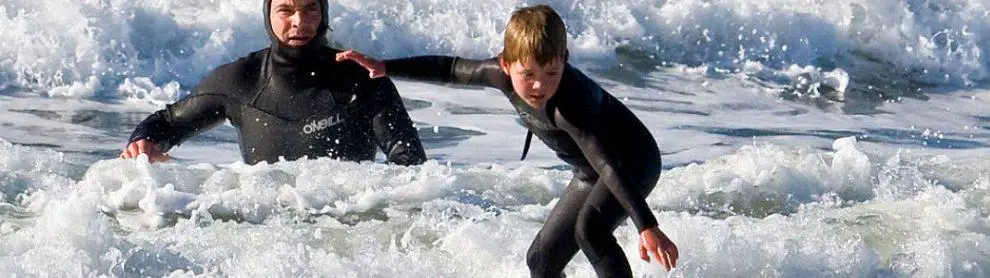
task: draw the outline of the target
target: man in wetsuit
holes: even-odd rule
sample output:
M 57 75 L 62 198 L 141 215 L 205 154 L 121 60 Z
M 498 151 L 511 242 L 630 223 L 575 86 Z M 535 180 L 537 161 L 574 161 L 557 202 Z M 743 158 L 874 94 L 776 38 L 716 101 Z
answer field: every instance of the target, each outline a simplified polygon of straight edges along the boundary
M 327 0 L 267 0 L 265 4 L 265 22 L 271 42 L 270 48 L 255 52 L 232 63 L 220 66 L 203 79 L 190 95 L 153 114 L 138 125 L 121 157 L 133 158 L 144 152 L 155 162 L 169 159 L 164 153 L 189 138 L 227 120 L 238 130 L 242 157 L 246 163 L 253 164 L 263 161 L 273 163 L 282 158 L 289 160 L 325 156 L 351 161 L 373 160 L 378 147 L 384 152 L 389 162 L 402 165 L 420 164 L 426 160 L 422 144 L 393 84 L 387 79 L 368 80 L 364 69 L 354 63 L 336 63 L 333 56 L 340 51 L 327 47 L 325 35 L 328 29 Z
M 564 161 L 573 167 L 574 177 L 529 249 L 527 263 L 534 277 L 557 277 L 579 249 L 583 251 L 600 277 L 632 277 L 630 266 L 612 233 L 627 217 L 631 217 L 640 235 L 640 253 L 643 260 L 649 261 L 649 253 L 668 270 L 676 265 L 679 250 L 661 230 L 645 200 L 656 184 L 661 170 L 661 157 L 657 144 L 650 132 L 629 109 L 577 69 L 567 64 L 566 31 L 561 18 L 548 6 L 541 5 L 517 10 L 506 26 L 504 48 L 500 56 L 485 60 L 472 60 L 455 57 L 433 56 L 413 57 L 380 62 L 351 51 L 338 54 L 338 60 L 353 60 L 369 69 L 373 78 L 387 74 L 423 81 L 464 84 L 491 87 L 501 90 L 516 109 L 529 131 L 538 137 Z

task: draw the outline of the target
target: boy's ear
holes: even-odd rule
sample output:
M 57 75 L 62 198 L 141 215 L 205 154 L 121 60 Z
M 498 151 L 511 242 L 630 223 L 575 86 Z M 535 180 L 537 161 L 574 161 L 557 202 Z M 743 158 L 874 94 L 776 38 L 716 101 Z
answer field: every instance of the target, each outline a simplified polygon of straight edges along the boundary
M 500 56 L 498 60 L 499 60 L 499 64 L 504 73 L 508 76 L 510 75 L 509 70 L 509 64 L 505 62 L 505 60 Z

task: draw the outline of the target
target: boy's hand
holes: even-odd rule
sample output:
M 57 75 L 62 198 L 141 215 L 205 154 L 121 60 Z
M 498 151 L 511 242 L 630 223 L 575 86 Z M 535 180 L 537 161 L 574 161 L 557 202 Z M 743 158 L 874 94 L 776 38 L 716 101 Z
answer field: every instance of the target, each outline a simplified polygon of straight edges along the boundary
M 369 77 L 373 79 L 382 77 L 386 75 L 385 66 L 383 62 L 374 59 L 366 56 L 358 52 L 352 50 L 349 50 L 336 54 L 336 61 L 352 60 L 356 62 L 360 65 L 365 68 L 369 71 Z
M 142 153 L 147 154 L 150 162 L 164 162 L 169 160 L 169 156 L 161 152 L 154 143 L 146 139 L 142 139 L 130 143 L 120 155 L 120 157 L 125 159 L 136 158 Z
M 657 227 L 653 227 L 642 231 L 640 234 L 640 248 L 641 258 L 645 261 L 650 262 L 650 258 L 647 253 L 652 254 L 661 265 L 668 271 L 676 267 L 676 262 L 679 256 L 677 246 Z

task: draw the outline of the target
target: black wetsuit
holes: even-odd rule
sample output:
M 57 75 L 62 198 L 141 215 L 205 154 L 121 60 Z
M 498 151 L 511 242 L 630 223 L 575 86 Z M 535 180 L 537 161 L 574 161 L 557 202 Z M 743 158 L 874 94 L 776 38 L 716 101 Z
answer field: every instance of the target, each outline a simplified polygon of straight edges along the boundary
M 661 170 L 660 152 L 653 136 L 631 111 L 584 74 L 569 65 L 565 68 L 556 94 L 549 99 L 545 108 L 538 111 L 526 104 L 513 90 L 510 78 L 499 67 L 497 58 L 478 60 L 438 56 L 422 56 L 385 61 L 387 73 L 391 76 L 432 82 L 484 86 L 499 89 L 506 95 L 521 117 L 526 127 L 556 153 L 564 161 L 572 166 L 575 175 L 562 198 L 552 210 L 544 226 L 536 237 L 528 253 L 527 262 L 534 277 L 549 277 L 560 276 L 563 269 L 580 248 L 592 263 L 600 277 L 631 276 L 630 266 L 611 232 L 630 215 L 639 231 L 658 225 L 644 199 L 656 184 Z
M 417 132 L 392 82 L 387 79 L 368 79 L 366 71 L 355 63 L 342 63 L 334 61 L 334 56 L 338 51 L 327 47 L 324 37 L 327 28 L 324 20 L 319 29 L 317 39 L 300 48 L 292 48 L 281 44 L 271 31 L 268 13 L 270 4 L 266 1 L 266 23 L 272 43 L 270 48 L 255 52 L 232 63 L 220 66 L 203 79 L 190 95 L 150 116 L 137 127 L 130 140 L 149 139 L 164 152 L 193 136 L 227 120 L 237 129 L 240 141 L 240 149 L 245 162 L 251 164 L 266 161 L 272 163 L 282 158 L 290 160 L 306 157 L 314 158 L 324 156 L 351 161 L 373 160 L 379 147 L 385 154 L 389 162 L 404 165 L 419 164 L 427 160 Z M 321 2 L 326 19 L 326 1 Z

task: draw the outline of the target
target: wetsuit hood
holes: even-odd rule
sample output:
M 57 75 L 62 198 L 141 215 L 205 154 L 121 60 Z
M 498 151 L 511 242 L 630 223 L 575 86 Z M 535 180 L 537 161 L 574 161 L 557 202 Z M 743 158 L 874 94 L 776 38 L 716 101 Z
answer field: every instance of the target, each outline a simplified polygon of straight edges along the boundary
M 317 0 L 321 6 L 322 16 L 321 21 L 318 26 L 315 36 L 310 42 L 303 46 L 299 47 L 292 47 L 281 42 L 276 36 L 272 27 L 271 16 L 272 0 L 264 0 L 264 16 L 265 25 L 271 44 L 272 54 L 278 60 L 291 63 L 319 57 L 323 53 L 323 49 L 328 45 L 326 35 L 329 29 L 328 24 L 328 4 L 327 0 Z

